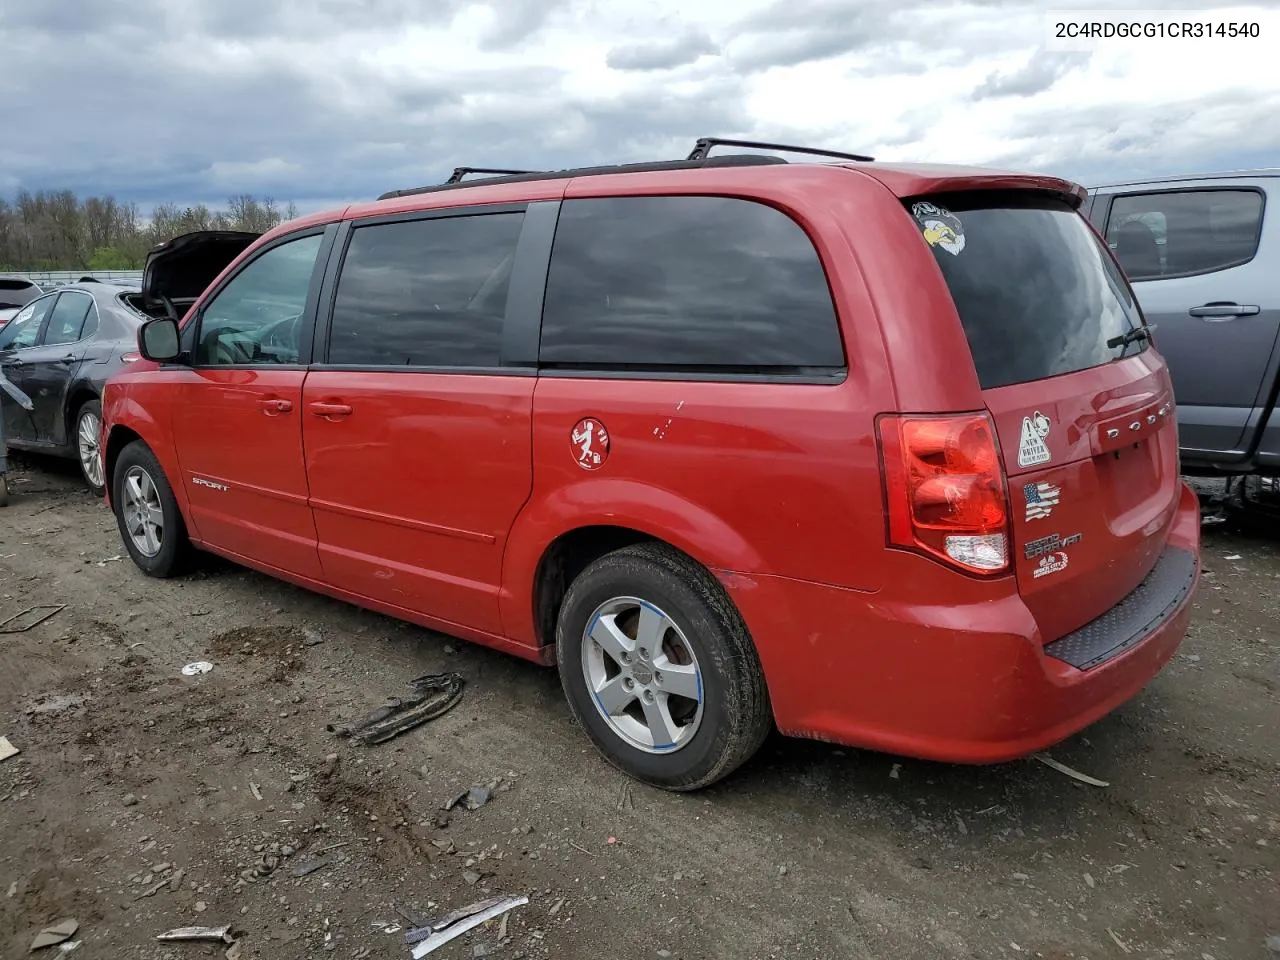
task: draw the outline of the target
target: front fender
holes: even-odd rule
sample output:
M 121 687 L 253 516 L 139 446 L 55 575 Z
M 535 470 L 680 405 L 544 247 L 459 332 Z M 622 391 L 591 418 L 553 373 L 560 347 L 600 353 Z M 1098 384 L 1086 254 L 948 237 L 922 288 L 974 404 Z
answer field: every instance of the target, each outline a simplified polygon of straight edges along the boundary
M 503 627 L 509 638 L 535 647 L 539 643 L 535 624 L 534 591 L 539 564 L 552 542 L 573 530 L 596 526 L 622 527 L 671 544 L 713 571 L 763 572 L 761 555 L 735 529 L 709 510 L 666 489 L 631 480 L 607 478 L 587 478 L 573 484 L 541 492 L 536 490 L 513 524 L 504 552 L 500 606 Z
M 174 445 L 169 440 L 170 430 L 152 411 L 128 390 L 109 380 L 102 395 L 103 417 L 103 432 L 101 449 L 105 451 L 104 476 L 106 480 L 106 502 L 111 506 L 112 480 L 116 460 L 121 450 L 134 438 L 141 439 L 156 457 L 168 480 L 190 536 L 199 540 L 198 532 L 193 523 Z

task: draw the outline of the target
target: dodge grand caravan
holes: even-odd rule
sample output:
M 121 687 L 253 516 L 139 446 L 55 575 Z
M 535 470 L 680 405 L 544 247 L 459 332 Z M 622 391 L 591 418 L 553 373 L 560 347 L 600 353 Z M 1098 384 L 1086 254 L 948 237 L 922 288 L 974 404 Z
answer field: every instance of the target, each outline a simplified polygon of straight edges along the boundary
M 1174 654 L 1185 633 L 1199 570 L 1198 502 L 1178 478 L 1176 416 L 1167 370 L 1112 253 L 1078 211 L 1085 191 L 1061 179 L 958 167 L 878 164 L 851 154 L 793 163 L 762 153 L 707 156 L 720 141 L 704 141 L 687 160 L 505 176 L 414 189 L 288 223 L 218 259 L 194 242 L 151 263 L 144 282 L 158 315 L 139 332 L 142 360 L 112 380 L 105 395 L 104 466 L 125 548 L 146 574 L 171 576 L 196 547 L 352 603 L 557 667 L 572 711 L 596 746 L 627 774 L 669 789 L 691 790 L 722 778 L 752 755 L 769 731 L 945 761 L 988 763 L 1024 756 L 1068 737 L 1135 695 Z M 175 297 L 209 281 L 179 322 Z

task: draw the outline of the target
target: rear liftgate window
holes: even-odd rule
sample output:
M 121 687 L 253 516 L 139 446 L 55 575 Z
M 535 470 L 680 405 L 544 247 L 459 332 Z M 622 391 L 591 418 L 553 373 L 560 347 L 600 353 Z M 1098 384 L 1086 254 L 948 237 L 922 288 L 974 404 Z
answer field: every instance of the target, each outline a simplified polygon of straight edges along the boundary
M 1068 203 L 1047 197 L 1003 194 L 959 194 L 910 200 L 906 202 L 943 274 L 963 325 L 983 389 L 1038 380 L 1095 367 L 1146 349 L 1145 339 L 1111 347 L 1108 342 L 1143 324 L 1131 291 L 1098 237 Z
M 552 369 L 761 374 L 775 376 L 831 377 L 843 375 L 845 357 L 830 291 L 818 254 L 805 232 L 785 213 L 760 203 L 723 197 L 681 196 L 568 200 L 562 206 L 549 269 L 540 352 L 541 364 Z

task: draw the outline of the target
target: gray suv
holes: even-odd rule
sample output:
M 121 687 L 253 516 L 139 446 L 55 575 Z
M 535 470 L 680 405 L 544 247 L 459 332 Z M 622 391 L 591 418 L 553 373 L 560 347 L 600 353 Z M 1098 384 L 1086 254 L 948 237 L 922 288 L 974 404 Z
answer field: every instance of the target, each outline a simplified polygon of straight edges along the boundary
M 1170 369 L 1177 407 L 1183 473 L 1194 475 L 1280 474 L 1280 411 L 1276 411 L 1280 362 L 1280 168 L 1106 185 L 1090 189 L 1086 210 L 1128 274 L 1147 320 L 1156 327 L 1154 338 Z

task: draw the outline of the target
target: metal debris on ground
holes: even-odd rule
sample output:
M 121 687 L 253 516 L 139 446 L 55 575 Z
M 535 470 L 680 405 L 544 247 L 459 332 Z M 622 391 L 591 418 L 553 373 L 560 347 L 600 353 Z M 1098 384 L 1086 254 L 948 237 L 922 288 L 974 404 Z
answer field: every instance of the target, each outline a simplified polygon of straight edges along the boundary
M 79 929 L 78 921 L 72 918 L 67 918 L 44 928 L 37 934 L 30 948 L 32 952 L 61 944 L 70 939 Z
M 412 947 L 412 958 L 418 960 L 466 932 L 505 914 L 516 907 L 527 905 L 529 900 L 527 895 L 515 896 L 499 896 L 478 902 L 450 913 L 430 925 L 409 931 L 405 935 L 405 942 Z
M 484 786 L 478 785 L 470 788 L 449 799 L 442 807 L 442 811 L 450 811 L 460 804 L 470 811 L 478 809 L 490 801 L 495 786 Z
M 231 933 L 232 925 L 226 925 L 218 927 L 210 927 L 192 926 L 173 929 L 156 936 L 156 940 L 161 941 L 172 942 L 189 941 L 219 942 L 230 944 L 235 942 Z
M 329 858 L 321 858 L 302 863 L 291 872 L 291 876 L 296 879 L 304 878 L 332 865 L 333 861 Z
M 57 605 L 35 605 L 27 608 L 5 619 L 0 622 L 0 634 L 13 634 L 25 632 L 46 621 L 65 609 L 66 603 Z
M 252 795 L 258 801 L 262 801 L 263 797 L 259 785 L 251 780 L 249 784 Z
M 206 661 L 197 661 L 188 664 L 183 667 L 181 671 L 183 675 L 192 676 L 208 673 L 213 669 L 213 664 Z
M 1053 769 L 1070 777 L 1082 783 L 1098 787 L 1109 787 L 1110 783 L 1092 777 L 1070 767 L 1054 759 L 1046 754 L 1040 753 L 1034 755 L 1034 759 Z
M 12 745 L 7 736 L 0 736 L 0 761 L 6 760 L 20 753 L 20 749 Z
M 109 563 L 122 561 L 122 555 L 114 555 L 96 562 L 96 566 L 100 567 L 104 567 Z
M 439 675 L 425 675 L 410 681 L 408 685 L 416 691 L 411 696 L 390 698 L 361 722 L 353 726 L 342 724 L 328 724 L 326 730 L 341 737 L 347 737 L 367 746 L 383 743 L 422 724 L 435 719 L 452 709 L 461 699 L 464 681 L 460 674 L 451 673 Z

